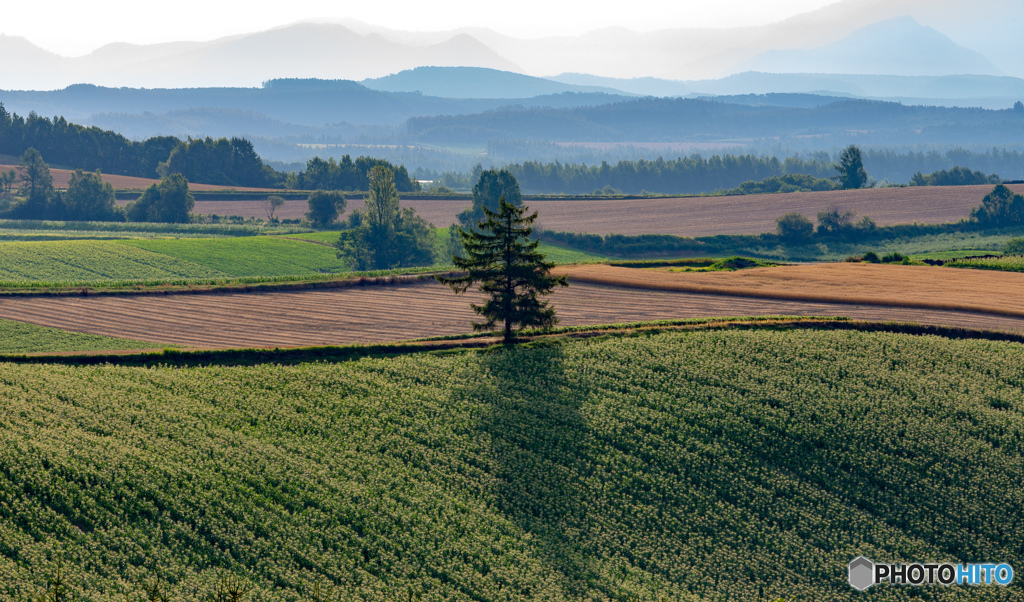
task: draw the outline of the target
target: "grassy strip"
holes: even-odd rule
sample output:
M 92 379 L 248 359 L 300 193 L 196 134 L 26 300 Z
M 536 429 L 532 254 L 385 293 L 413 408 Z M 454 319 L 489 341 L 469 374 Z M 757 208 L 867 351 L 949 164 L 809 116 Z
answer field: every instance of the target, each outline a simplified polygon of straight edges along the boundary
M 0 354 L 43 353 L 118 350 L 137 350 L 158 348 L 162 345 L 142 341 L 69 331 L 9 320 L 0 320 Z
M 64 283 L 0 282 L 0 297 L 55 296 L 101 296 L 239 293 L 314 290 L 359 286 L 402 285 L 433 279 L 435 274 L 449 273 L 435 268 L 405 268 L 407 269 L 373 271 L 336 274 L 242 278 L 158 280 L 154 281 L 128 280 L 124 281 Z
M 108 364 L 137 367 L 168 366 L 172 367 L 290 365 L 318 362 L 342 362 L 370 358 L 392 357 L 426 353 L 458 353 L 468 350 L 504 349 L 504 345 L 494 342 L 495 332 L 455 337 L 387 344 L 261 349 L 188 350 L 166 349 L 160 352 L 96 354 L 0 354 L 0 362 L 27 364 L 93 365 Z M 668 330 L 838 330 L 903 334 L 922 336 L 929 335 L 958 340 L 966 339 L 1024 343 L 1024 334 L 946 326 L 924 325 L 913 323 L 856 321 L 841 317 L 758 316 L 754 317 L 712 318 L 569 327 L 546 332 L 524 331 L 517 346 L 542 347 L 558 344 L 561 340 L 579 338 L 635 336 L 659 334 Z
M 136 232 L 174 234 L 212 234 L 222 236 L 255 236 L 263 234 L 288 234 L 308 232 L 309 228 L 293 227 L 257 227 L 250 225 L 220 224 L 179 224 L 124 222 L 86 222 L 35 220 L 0 220 L 0 229 L 22 230 L 115 232 L 120 233 Z

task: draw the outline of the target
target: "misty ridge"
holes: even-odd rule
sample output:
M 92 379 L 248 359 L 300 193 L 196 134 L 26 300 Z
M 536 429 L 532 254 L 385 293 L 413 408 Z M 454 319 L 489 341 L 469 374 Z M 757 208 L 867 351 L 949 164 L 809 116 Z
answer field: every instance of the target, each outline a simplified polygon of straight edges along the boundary
M 326 23 L 307 22 L 206 42 L 187 42 L 142 46 L 111 44 L 82 57 L 59 57 L 18 38 L 0 35 L 0 51 L 20 59 L 0 64 L 0 101 L 10 113 L 59 117 L 139 141 L 160 136 L 246 138 L 264 160 L 281 170 L 300 169 L 311 157 L 373 156 L 406 166 L 424 177 L 531 160 L 583 163 L 748 153 L 779 156 L 834 152 L 848 144 L 899 152 L 947 154 L 957 148 L 979 156 L 993 147 L 1020 150 L 1024 123 L 1024 68 L 1011 58 L 1024 52 L 1012 24 L 1024 8 L 1003 0 L 932 2 L 901 0 L 889 2 L 847 0 L 770 25 L 734 29 L 668 30 L 643 34 L 612 28 L 577 36 L 521 40 L 476 27 L 442 32 L 403 32 L 353 21 Z M 998 24 L 982 16 L 999 14 Z

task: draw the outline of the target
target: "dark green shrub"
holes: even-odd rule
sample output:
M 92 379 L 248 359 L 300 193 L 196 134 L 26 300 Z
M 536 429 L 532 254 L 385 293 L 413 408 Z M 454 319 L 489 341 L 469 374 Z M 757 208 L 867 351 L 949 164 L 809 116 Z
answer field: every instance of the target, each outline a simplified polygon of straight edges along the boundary
M 870 263 L 879 263 L 881 261 L 876 253 L 872 251 L 868 251 L 863 255 L 862 261 Z
M 1007 242 L 1004 248 L 1004 253 L 1010 255 L 1024 255 L 1024 238 L 1019 237 L 1013 238 Z

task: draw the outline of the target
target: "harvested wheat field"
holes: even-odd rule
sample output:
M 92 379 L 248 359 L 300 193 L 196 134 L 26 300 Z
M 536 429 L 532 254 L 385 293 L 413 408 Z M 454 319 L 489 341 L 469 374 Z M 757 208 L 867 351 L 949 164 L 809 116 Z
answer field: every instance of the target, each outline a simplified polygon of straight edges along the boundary
M 474 316 L 467 303 L 480 298 L 476 295 L 456 296 L 445 286 L 431 283 L 293 292 L 152 296 L 66 297 L 13 298 L 0 300 L 0 317 L 71 330 L 176 345 L 207 348 L 234 347 L 276 347 L 398 341 L 415 338 L 468 332 Z M 871 320 L 892 320 L 1024 332 L 1024 319 L 990 314 L 867 305 L 765 299 L 595 285 L 578 282 L 556 292 L 552 299 L 564 326 L 681 318 L 750 315 L 829 315 Z
M 917 187 L 714 197 L 693 197 L 626 200 L 572 201 L 525 201 L 531 208 L 539 211 L 539 222 L 545 229 L 600 234 L 670 234 L 684 236 L 701 236 L 723 234 L 753 234 L 776 231 L 775 219 L 789 212 L 801 212 L 813 221 L 818 213 L 834 205 L 844 211 L 853 210 L 858 215 L 871 217 L 879 225 L 956 222 L 969 216 L 971 209 L 979 205 L 992 186 L 965 186 L 961 187 Z M 1010 185 L 1015 192 L 1024 193 L 1024 185 Z
M 524 200 L 525 205 L 539 213 L 538 225 L 548 230 L 608 234 L 670 234 L 684 236 L 705 236 L 721 234 L 754 234 L 776 231 L 775 218 L 790 212 L 799 212 L 814 220 L 817 214 L 834 206 L 873 218 L 879 225 L 955 222 L 968 217 L 972 208 L 977 207 L 993 186 L 963 186 L 959 187 L 917 187 L 739 196 L 590 200 Z M 402 206 L 413 208 L 430 223 L 442 228 L 455 222 L 457 214 L 471 204 L 468 199 L 444 199 L 414 200 L 402 199 Z M 263 201 L 196 201 L 195 211 L 199 213 L 264 218 L 266 214 Z M 288 201 L 275 215 L 282 219 L 302 218 L 307 209 L 306 201 Z M 361 198 L 349 199 L 347 213 L 364 206 Z M 1024 185 L 1010 185 L 1015 192 L 1024 193 Z
M 555 273 L 569 275 L 570 281 L 639 288 L 748 297 L 836 303 L 850 303 L 980 312 L 1024 318 L 1024 274 L 1008 272 L 932 267 L 854 263 L 828 263 L 759 268 L 730 272 L 673 272 L 666 269 L 640 269 L 601 265 L 568 266 L 556 268 Z

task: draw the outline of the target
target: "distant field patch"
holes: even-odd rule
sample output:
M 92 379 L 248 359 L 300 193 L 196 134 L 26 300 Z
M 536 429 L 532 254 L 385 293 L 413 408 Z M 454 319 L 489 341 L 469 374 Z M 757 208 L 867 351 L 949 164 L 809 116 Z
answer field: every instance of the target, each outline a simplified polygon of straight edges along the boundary
M 117 241 L 89 240 L 38 242 L 0 242 L 0 281 L 13 282 L 37 281 L 58 283 L 67 282 L 87 282 L 111 280 L 150 280 L 196 278 L 223 278 L 229 274 L 182 258 L 171 257 Z
M 137 240 L 125 241 L 121 244 L 165 255 L 204 266 L 219 273 L 239 277 L 268 277 L 342 272 L 347 269 L 345 263 L 338 258 L 333 248 L 301 241 L 274 237 L 244 237 L 246 238 Z M 302 234 L 300 238 L 309 238 L 311 234 Z

